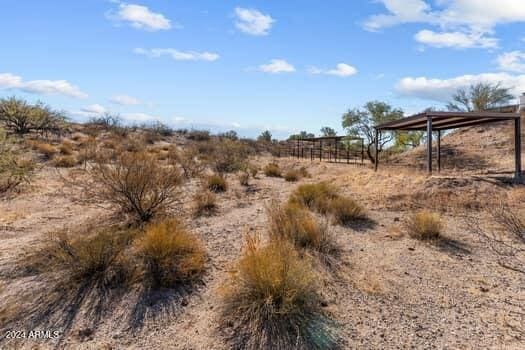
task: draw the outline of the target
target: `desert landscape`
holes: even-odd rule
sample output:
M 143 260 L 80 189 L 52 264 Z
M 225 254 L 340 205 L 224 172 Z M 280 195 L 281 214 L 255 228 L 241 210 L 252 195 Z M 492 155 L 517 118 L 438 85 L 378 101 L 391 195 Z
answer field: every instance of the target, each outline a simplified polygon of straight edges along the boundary
M 159 128 L 126 128 L 102 118 L 87 124 L 67 124 L 64 136 L 28 135 L 10 142 L 20 165 L 32 161 L 27 180 L 5 192 L 1 205 L 0 308 L 1 331 L 26 330 L 58 332 L 56 337 L 3 336 L 1 348 L 146 348 L 203 349 L 256 348 L 523 348 L 523 321 L 523 247 L 516 232 L 522 232 L 521 205 L 525 195 L 524 187 L 513 182 L 512 175 L 489 175 L 512 167 L 512 152 L 486 146 L 510 143 L 510 126 L 471 127 L 444 137 L 443 144 L 474 158 L 483 146 L 497 151 L 484 152 L 483 170 L 454 168 L 444 157 L 444 172 L 432 176 L 408 163 L 417 163 L 424 147 L 396 155 L 377 173 L 368 161 L 361 165 L 272 156 L 273 144 L 239 140 L 198 131 L 169 131 Z M 286 308 L 271 316 L 256 308 Z M 182 235 L 179 241 L 172 241 L 170 235 Z M 286 325 L 280 325 L 276 318 L 284 317 Z

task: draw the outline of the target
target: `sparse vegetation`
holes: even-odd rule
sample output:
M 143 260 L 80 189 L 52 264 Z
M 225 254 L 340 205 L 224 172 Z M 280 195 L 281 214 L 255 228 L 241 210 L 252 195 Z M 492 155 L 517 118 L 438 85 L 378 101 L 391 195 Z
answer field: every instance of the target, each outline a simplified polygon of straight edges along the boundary
M 305 184 L 298 187 L 290 196 L 290 202 L 293 203 L 305 206 L 310 209 L 323 213 L 327 213 L 329 209 L 330 203 L 332 200 L 338 197 L 337 189 L 333 186 L 325 182 L 321 182 L 314 184 Z
M 238 176 L 239 182 L 241 186 L 249 186 L 249 180 L 250 176 L 248 172 L 247 171 L 243 171 L 238 174 Z
M 424 210 L 418 212 L 414 214 L 409 217 L 406 224 L 409 235 L 413 238 L 424 240 L 434 240 L 439 238 L 441 234 L 442 227 L 442 223 L 440 215 L 436 213 Z
M 333 215 L 334 222 L 341 225 L 345 226 L 355 222 L 367 218 L 364 209 L 356 202 L 352 199 L 347 197 L 338 197 L 331 200 L 330 202 L 328 211 Z
M 211 191 L 217 193 L 223 192 L 227 191 L 228 186 L 225 177 L 215 174 L 216 175 L 212 175 L 207 178 L 207 188 Z
M 35 146 L 36 151 L 41 154 L 43 155 L 46 160 L 53 158 L 54 155 L 58 153 L 58 150 L 53 145 L 46 143 L 37 143 Z
M 53 159 L 53 162 L 52 162 L 55 167 L 66 168 L 70 168 L 75 166 L 78 162 L 78 161 L 75 156 L 70 155 L 66 155 L 64 156 L 59 156 Z
M 223 301 L 222 316 L 223 324 L 229 324 L 234 328 L 229 340 L 234 348 L 253 349 L 333 349 L 337 342 L 332 322 L 324 315 L 320 307 L 320 300 L 318 279 L 308 260 L 300 258 L 293 245 L 284 241 L 273 241 L 263 247 L 257 238 L 247 238 L 243 254 L 235 266 L 235 271 L 223 288 Z
M 281 177 L 282 175 L 281 169 L 280 168 L 278 164 L 274 163 L 270 163 L 264 167 L 264 174 L 269 177 Z
M 203 245 L 197 237 L 189 232 L 178 220 L 170 219 L 150 224 L 147 228 L 143 237 L 138 240 L 136 244 L 139 257 L 142 259 L 147 273 L 146 278 L 152 278 L 152 283 L 156 286 L 161 286 L 170 287 L 178 283 L 189 283 L 199 279 L 205 270 L 206 254 Z
M 287 171 L 286 171 L 284 175 L 284 179 L 289 182 L 295 182 L 299 180 L 301 175 L 299 171 L 295 169 L 291 169 Z
M 1 195 L 13 190 L 21 184 L 29 182 L 34 169 L 34 165 L 31 159 L 21 157 L 20 152 L 15 149 L 15 146 L 10 138 L 8 138 L 4 130 L 0 129 L 0 195 Z
M 193 212 L 195 216 L 211 216 L 217 211 L 217 207 L 216 198 L 215 194 L 207 190 L 205 190 L 196 194 L 194 198 L 194 205 Z
M 88 171 L 92 177 L 92 181 L 83 186 L 89 199 L 106 201 L 114 204 L 124 213 L 132 216 L 136 221 L 145 222 L 150 220 L 159 214 L 171 208 L 178 201 L 178 189 L 182 181 L 180 170 L 175 165 L 165 165 L 158 162 L 155 156 L 143 151 L 135 153 L 124 153 L 115 155 L 114 160 L 106 160 L 98 158 Z

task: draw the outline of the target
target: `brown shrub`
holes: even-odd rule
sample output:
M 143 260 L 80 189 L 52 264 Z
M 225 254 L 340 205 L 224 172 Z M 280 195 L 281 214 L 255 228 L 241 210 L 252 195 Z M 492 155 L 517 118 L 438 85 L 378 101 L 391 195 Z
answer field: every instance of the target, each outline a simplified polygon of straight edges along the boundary
M 73 146 L 74 146 L 70 141 L 64 140 L 60 146 L 59 147 L 59 152 L 63 155 L 69 156 L 73 155 L 74 151 L 73 150 Z
M 78 160 L 73 156 L 58 156 L 60 157 L 55 157 L 52 162 L 55 167 L 68 168 L 74 167 L 78 162 Z
M 269 163 L 271 164 L 266 165 L 263 170 L 265 175 L 269 177 L 280 177 L 282 176 L 281 169 L 280 169 L 278 164 L 274 163 Z
M 124 213 L 132 215 L 137 221 L 142 222 L 148 221 L 157 215 L 171 208 L 178 201 L 178 191 L 182 178 L 178 167 L 171 165 L 164 165 L 157 161 L 156 157 L 145 152 L 125 153 L 115 155 L 115 159 L 107 163 L 103 158 L 96 158 L 94 164 L 88 169 L 92 177 L 92 181 L 83 186 L 89 198 L 88 199 L 107 201 L 119 207 Z
M 214 214 L 217 210 L 216 198 L 215 194 L 207 190 L 196 194 L 193 201 L 194 205 L 193 212 L 195 216 L 210 216 Z
M 441 216 L 437 213 L 426 211 L 424 210 L 411 215 L 408 219 L 406 224 L 409 235 L 413 238 L 424 240 L 431 240 L 440 238 L 442 227 Z
M 284 179 L 289 182 L 295 182 L 299 180 L 301 176 L 301 175 L 298 170 L 292 169 L 291 169 L 284 173 Z
M 156 222 L 147 227 L 144 236 L 138 240 L 136 246 L 138 255 L 143 262 L 147 275 L 156 286 L 163 286 L 170 287 L 177 283 L 187 283 L 192 282 L 200 278 L 205 270 L 206 257 L 206 253 L 201 242 L 197 237 L 186 230 L 181 223 L 173 219 Z
M 276 203 L 272 203 L 267 209 L 268 223 L 268 231 L 269 235 L 272 240 L 287 240 L 291 242 L 299 248 L 305 248 L 321 254 L 321 258 L 327 263 L 334 262 L 330 259 L 335 256 L 339 251 L 337 244 L 334 238 L 330 233 L 326 224 L 321 224 L 314 215 L 305 208 L 296 204 L 288 203 L 284 205 L 280 205 Z
M 322 182 L 314 184 L 305 184 L 298 187 L 290 196 L 290 202 L 308 207 L 309 209 L 317 211 L 321 213 L 327 213 L 329 209 L 330 203 L 332 200 L 338 197 L 337 188 L 325 182 Z
M 267 246 L 262 246 L 257 238 L 248 238 L 242 255 L 235 266 L 235 271 L 222 288 L 223 304 L 221 312 L 222 323 L 233 328 L 229 335 L 229 340 L 233 348 L 254 349 L 327 349 L 336 347 L 337 339 L 332 322 L 324 316 L 320 306 L 319 286 L 318 279 L 308 260 L 301 259 L 291 243 L 272 240 Z
M 350 198 L 346 197 L 337 197 L 330 201 L 328 210 L 333 216 L 334 222 L 343 226 L 348 225 L 360 220 L 366 219 L 366 214 L 364 209 L 356 202 Z
M 58 151 L 53 145 L 46 143 L 37 143 L 35 146 L 37 152 L 41 154 L 47 159 L 51 159 L 54 155 L 58 153 Z
M 249 150 L 241 142 L 228 139 L 223 139 L 214 143 L 213 151 L 208 158 L 208 162 L 210 163 L 212 170 L 219 174 L 232 173 L 241 170 L 245 168 L 247 159 L 249 155 Z
M 199 153 L 197 148 L 189 146 L 180 152 L 175 145 L 169 148 L 168 155 L 169 161 L 176 162 L 182 168 L 184 176 L 188 179 L 198 177 L 200 177 L 204 171 L 205 167 L 203 163 L 199 158 Z
M 249 177 L 250 177 L 248 172 L 242 171 L 244 172 L 239 173 L 238 177 L 240 185 L 243 186 L 249 186 Z
M 207 178 L 207 188 L 211 191 L 216 193 L 228 191 L 227 190 L 228 187 L 226 179 L 223 176 L 215 174 L 216 175 L 212 175 Z

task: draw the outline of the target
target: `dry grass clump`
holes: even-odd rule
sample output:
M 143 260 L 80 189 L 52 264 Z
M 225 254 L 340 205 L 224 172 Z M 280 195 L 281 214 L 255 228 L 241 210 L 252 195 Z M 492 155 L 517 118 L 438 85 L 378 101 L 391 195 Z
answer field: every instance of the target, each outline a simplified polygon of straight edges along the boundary
M 91 181 L 83 186 L 89 199 L 106 201 L 115 204 L 123 213 L 131 215 L 137 222 L 147 222 L 157 215 L 171 208 L 178 200 L 178 190 L 183 178 L 178 168 L 174 165 L 162 165 L 155 156 L 142 151 L 137 153 L 124 153 L 115 155 L 115 159 L 107 161 L 101 158 L 96 158 L 95 163 L 88 170 L 92 177 Z
M 337 197 L 330 201 L 328 210 L 332 215 L 335 223 L 341 225 L 345 226 L 351 224 L 356 221 L 366 219 L 365 209 L 352 199 L 347 197 Z
M 58 151 L 53 145 L 46 143 L 36 143 L 34 147 L 37 152 L 44 156 L 45 159 L 51 159 L 54 155 L 58 153 Z
M 440 215 L 436 213 L 424 210 L 411 215 L 408 219 L 406 224 L 409 235 L 413 238 L 424 240 L 432 240 L 440 238 L 442 227 L 442 223 Z
M 284 175 L 284 179 L 289 182 L 295 182 L 299 180 L 301 176 L 300 172 L 298 170 L 294 169 L 289 169 L 291 170 L 286 171 Z
M 326 349 L 335 348 L 337 342 L 334 330 L 330 321 L 321 310 L 317 276 L 308 260 L 302 259 L 292 245 L 285 241 L 272 241 L 265 246 L 261 245 L 257 238 L 248 238 L 242 255 L 236 264 L 235 271 L 223 288 L 223 298 L 222 319 L 225 325 L 231 325 L 232 329 L 229 338 L 233 348 L 254 349 Z
M 228 187 L 226 179 L 223 176 L 215 174 L 210 176 L 207 179 L 207 188 L 211 191 L 217 193 L 228 191 L 227 190 Z
M 330 233 L 327 225 L 319 223 L 317 219 L 312 213 L 302 206 L 295 204 L 288 203 L 284 205 L 280 205 L 273 203 L 267 208 L 268 222 L 268 231 L 269 235 L 272 240 L 286 240 L 291 242 L 297 247 L 302 249 L 306 248 L 323 255 L 322 257 L 325 262 L 329 263 L 332 257 L 338 253 L 337 243 L 334 238 Z
M 206 252 L 201 242 L 196 236 L 192 234 L 178 221 L 173 219 L 163 221 L 154 223 L 147 227 L 143 237 L 138 240 L 136 244 L 137 253 L 144 264 L 146 275 L 157 286 L 163 286 L 167 287 L 172 286 L 177 283 L 188 283 L 196 280 L 201 277 L 205 269 L 206 257 Z
M 269 163 L 271 164 L 266 165 L 263 170 L 265 175 L 269 177 L 281 177 L 282 175 L 281 169 L 280 168 L 278 164 L 274 163 Z
M 66 140 L 65 139 L 59 147 L 59 152 L 63 155 L 69 156 L 73 155 L 74 151 L 73 149 L 73 145 L 70 141 Z
M 70 168 L 75 166 L 78 162 L 78 161 L 75 156 L 69 155 L 67 156 L 59 156 L 53 159 L 53 164 L 55 167 Z
M 241 186 L 249 186 L 249 180 L 250 176 L 248 172 L 242 171 L 244 172 L 239 173 L 238 178 L 239 182 Z
M 47 252 L 50 256 L 50 265 L 58 267 L 68 272 L 66 275 L 73 280 L 78 282 L 97 281 L 105 285 L 123 281 L 127 277 L 126 273 L 131 271 L 133 267 L 125 264 L 121 254 L 130 243 L 135 233 L 132 231 L 119 229 L 114 227 L 110 227 L 101 230 L 92 234 L 81 235 L 77 238 L 73 239 L 63 232 L 57 233 L 53 238 L 52 243 Z M 49 265 L 44 268 L 49 268 Z
M 13 190 L 23 183 L 28 183 L 29 182 L 34 169 L 34 164 L 32 160 L 28 158 L 24 158 L 20 155 L 21 151 L 15 148 L 13 140 L 7 137 L 4 131 L 0 127 L 0 195 L 4 194 Z
M 194 205 L 193 212 L 196 217 L 202 216 L 209 216 L 213 215 L 217 211 L 217 207 L 216 198 L 215 194 L 207 190 L 200 193 L 197 193 L 194 198 Z
M 328 213 L 330 202 L 334 199 L 338 197 L 337 188 L 325 182 L 321 182 L 314 184 L 305 184 L 298 187 L 290 196 L 290 202 L 293 203 L 305 206 L 310 209 L 323 213 Z

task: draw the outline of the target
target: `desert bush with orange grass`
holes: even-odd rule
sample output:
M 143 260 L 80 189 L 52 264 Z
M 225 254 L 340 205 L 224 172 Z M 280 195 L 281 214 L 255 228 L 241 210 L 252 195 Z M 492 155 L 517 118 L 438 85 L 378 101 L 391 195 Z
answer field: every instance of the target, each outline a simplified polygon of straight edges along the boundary
M 168 287 L 178 283 L 188 283 L 193 282 L 199 279 L 205 271 L 206 257 L 206 253 L 203 245 L 199 239 L 195 235 L 191 233 L 178 221 L 174 219 L 170 219 L 153 223 L 148 226 L 143 236 L 137 240 L 136 245 L 137 253 L 144 265 L 145 269 L 146 277 L 151 279 L 154 285 Z
M 209 176 L 206 180 L 206 186 L 211 192 L 218 193 L 227 191 L 228 187 L 227 181 L 226 181 L 225 177 L 222 176 L 217 174 L 216 174 Z
M 329 203 L 328 207 L 328 211 L 333 217 L 334 223 L 345 226 L 353 223 L 357 221 L 366 219 L 366 213 L 363 207 L 356 202 L 352 199 L 347 197 L 338 197 L 333 199 Z
M 278 164 L 276 163 L 270 163 L 265 166 L 263 170 L 264 174 L 268 177 L 280 177 L 282 176 L 282 172 Z
M 424 240 L 434 240 L 440 238 L 443 225 L 442 224 L 441 216 L 437 213 L 424 210 L 413 214 L 407 219 L 406 225 L 409 235 L 413 238 Z
M 337 347 L 338 340 L 334 323 L 323 312 L 320 305 L 319 279 L 307 258 L 301 259 L 293 245 L 286 241 L 272 241 L 263 246 L 257 238 L 248 236 L 242 255 L 235 265 L 234 271 L 222 287 L 221 323 L 228 332 L 227 337 L 233 349 L 332 349 Z
M 178 167 L 172 164 L 165 165 L 158 161 L 156 157 L 146 152 L 128 153 L 115 154 L 110 160 L 103 157 L 96 158 L 93 164 L 88 168 L 88 172 L 91 176 L 91 180 L 82 184 L 88 199 L 112 203 L 116 206 L 125 214 L 129 215 L 138 222 L 146 222 L 173 207 L 179 198 L 179 188 L 182 182 L 182 176 Z
M 338 197 L 338 189 L 335 187 L 325 182 L 320 182 L 320 183 L 300 185 L 291 195 L 289 201 L 296 204 L 302 205 L 312 210 L 322 213 L 326 213 L 328 212 L 331 201 Z
M 29 183 L 35 167 L 33 161 L 29 158 L 22 157 L 21 151 L 16 148 L 12 139 L 7 137 L 6 133 L 0 127 L 0 196 L 13 190 L 23 183 Z
M 310 250 L 318 254 L 322 261 L 332 265 L 340 250 L 334 237 L 330 232 L 327 223 L 322 223 L 305 207 L 289 203 L 282 205 L 277 203 L 273 203 L 266 208 L 268 220 L 268 232 L 271 240 L 286 240 L 292 242 L 297 248 Z
M 193 201 L 193 213 L 195 217 L 204 216 L 210 216 L 216 213 L 217 209 L 217 203 L 216 195 L 208 190 L 203 191 L 198 193 L 194 196 Z
M 46 160 L 53 158 L 53 156 L 59 152 L 56 147 L 48 143 L 36 143 L 34 146 L 36 151 L 42 155 Z
M 70 168 L 75 166 L 78 164 L 78 160 L 75 156 L 69 155 L 68 156 L 64 155 L 65 156 L 59 156 L 54 158 L 52 161 L 53 166 L 61 168 Z

